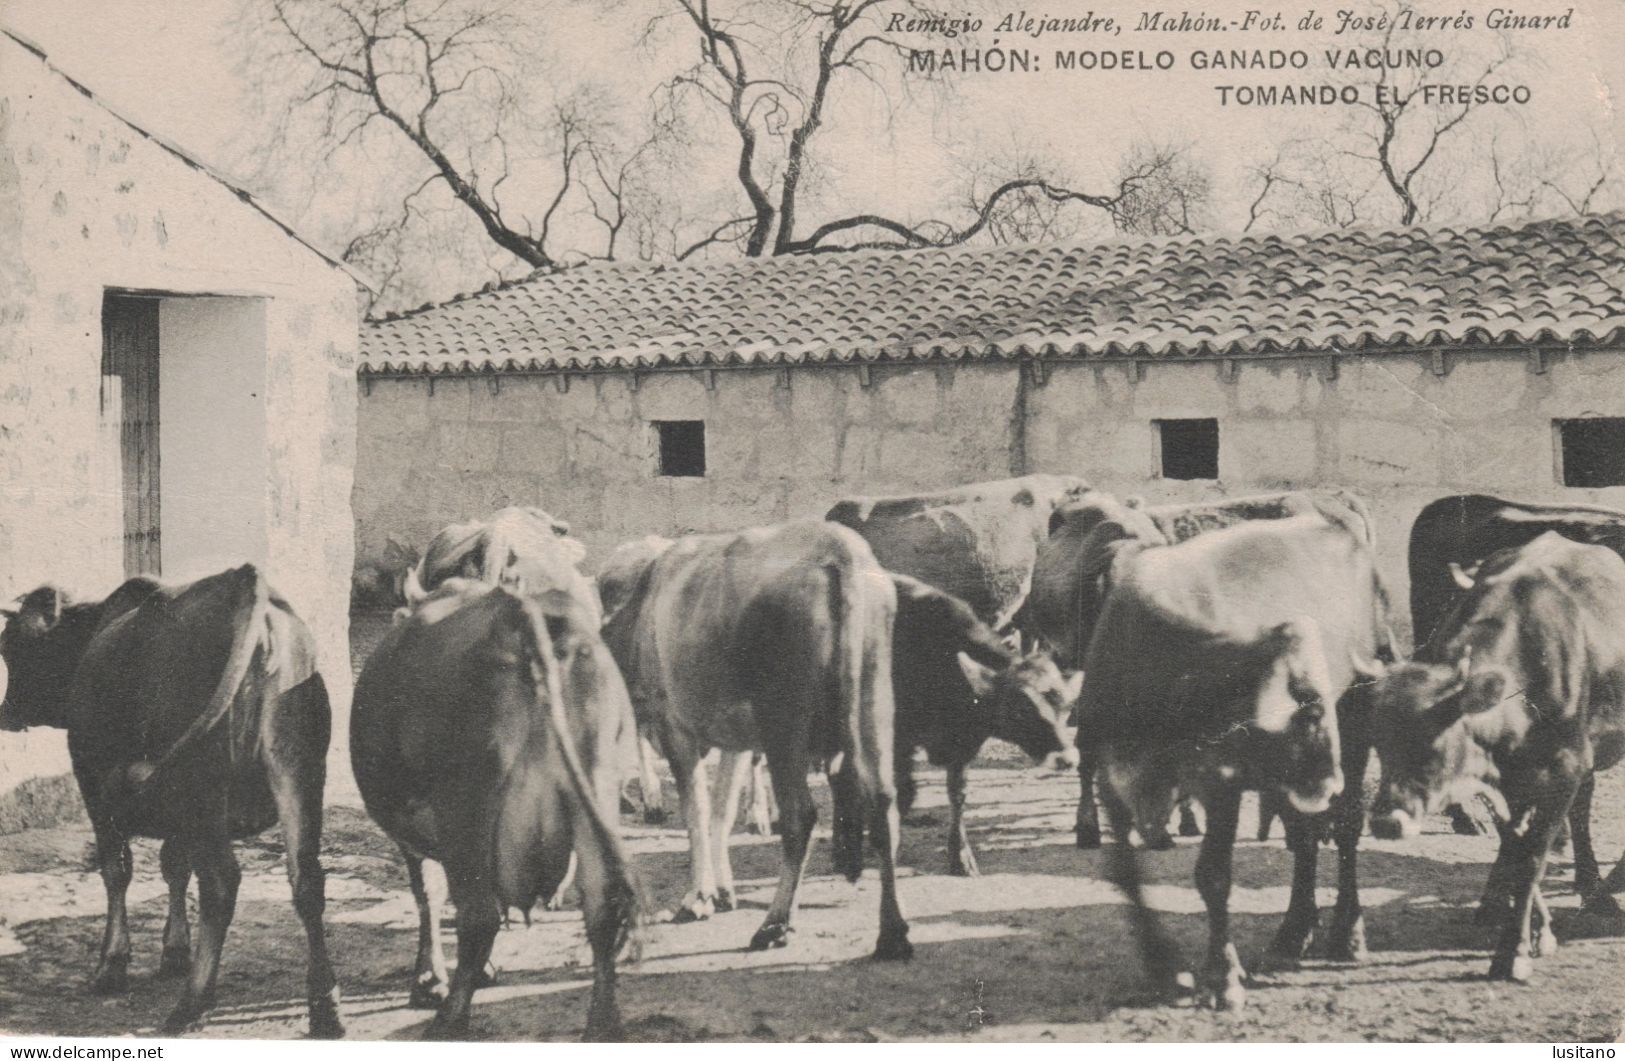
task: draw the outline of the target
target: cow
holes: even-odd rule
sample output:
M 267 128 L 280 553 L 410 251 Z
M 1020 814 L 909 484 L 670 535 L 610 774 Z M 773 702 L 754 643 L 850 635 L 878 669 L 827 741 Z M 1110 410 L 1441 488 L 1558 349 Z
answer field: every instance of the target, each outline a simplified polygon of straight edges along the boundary
M 376 562 L 359 565 L 352 576 L 351 611 L 380 610 L 393 610 L 405 603 L 405 588 L 408 575 L 416 569 L 421 559 L 416 550 L 391 537 L 386 540 L 381 559 Z
M 575 865 L 595 971 L 585 1037 L 596 1041 L 621 1037 L 615 994 L 615 956 L 637 925 L 638 889 L 616 829 L 621 765 L 631 754 L 634 730 L 626 689 L 597 631 L 597 620 L 572 594 L 552 588 L 535 593 L 453 577 L 391 628 L 367 662 L 356 684 L 351 725 L 352 766 L 366 810 L 403 851 L 421 920 L 411 1002 L 422 1006 L 444 996 L 425 1034 L 431 1038 L 466 1038 L 473 991 L 480 985 L 496 933 L 508 908 L 527 911 L 554 898 Z M 457 912 L 458 966 L 447 987 L 438 934 L 438 904 L 426 888 L 422 860 L 440 862 Z
M 894 760 L 900 814 L 909 812 L 916 791 L 911 768 L 915 748 L 925 749 L 932 763 L 946 768 L 950 816 L 947 838 L 948 868 L 952 875 L 977 876 L 978 870 L 965 828 L 966 768 L 990 737 L 1013 743 L 1037 762 L 1052 757 L 1070 767 L 1076 752 L 1067 745 L 1066 722 L 1081 687 L 1082 673 L 1064 679 L 1047 652 L 1016 653 L 962 601 L 914 579 L 893 573 L 897 597 L 892 666 L 896 704 Z
M 1375 738 L 1383 774 L 1371 825 L 1375 835 L 1395 839 L 1415 834 L 1419 816 L 1449 793 L 1486 793 L 1505 822 L 1483 909 L 1501 923 L 1489 977 L 1526 983 L 1534 972 L 1533 960 L 1556 946 L 1540 886 L 1548 853 L 1565 816 L 1569 816 L 1577 848 L 1587 831 L 1594 776 L 1625 758 L 1625 561 L 1610 548 L 1578 543 L 1549 530 L 1528 543 L 1494 553 L 1478 569 L 1475 582 L 1409 662 L 1390 669 L 1376 688 Z M 1583 880 L 1576 876 L 1587 910 L 1618 916 L 1618 907 L 1596 879 Z M 1498 902 L 1509 893 L 1510 909 Z
M 1143 957 L 1160 988 L 1182 983 L 1175 948 L 1144 901 L 1137 853 L 1126 840 L 1136 823 L 1166 821 L 1176 791 L 1193 795 L 1207 811 L 1207 828 L 1196 866 L 1196 885 L 1208 910 L 1210 943 L 1198 988 L 1219 1009 L 1244 1005 L 1243 968 L 1229 936 L 1228 909 L 1233 848 L 1242 791 L 1277 789 L 1292 807 L 1287 841 L 1296 859 L 1289 910 L 1269 950 L 1272 962 L 1293 963 L 1305 953 L 1316 930 L 1315 877 L 1320 816 L 1342 792 L 1334 833 L 1339 849 L 1339 892 L 1327 948 L 1334 959 L 1358 960 L 1365 950 L 1356 876 L 1356 848 L 1362 826 L 1361 783 L 1369 750 L 1364 676 L 1377 674 L 1377 659 L 1391 657 L 1385 609 L 1367 529 L 1353 511 L 1323 513 L 1244 523 L 1176 544 L 1121 553 L 1109 578 L 1110 588 L 1086 657 L 1079 716 L 1079 753 L 1099 760 L 1114 835 L 1108 864 L 1131 903 Z
M 1523 545 L 1549 530 L 1577 542 L 1604 545 L 1625 557 L 1625 511 L 1603 507 L 1573 504 L 1543 504 L 1511 501 L 1480 494 L 1446 496 L 1425 506 L 1412 525 L 1409 552 L 1410 599 L 1415 645 L 1424 645 L 1437 630 L 1461 591 L 1452 569 L 1471 569 L 1497 550 Z M 1576 839 L 1574 849 L 1577 874 L 1588 879 L 1599 873 L 1589 840 Z M 1452 817 L 1456 832 L 1472 836 L 1482 831 L 1474 821 L 1452 808 Z M 1615 886 L 1625 888 L 1625 876 Z M 1625 861 L 1615 873 L 1625 872 Z
M 1003 631 L 1018 611 L 1029 590 L 1037 548 L 1047 535 L 1050 516 L 1057 506 L 1086 495 L 1091 490 L 1084 480 L 1071 476 L 1033 475 L 975 484 L 935 493 L 904 497 L 857 497 L 838 501 L 824 517 L 861 534 L 885 569 L 907 575 L 964 600 L 984 623 Z
M 682 897 L 673 919 L 694 921 L 733 904 L 727 833 L 714 827 L 702 759 L 713 746 L 729 752 L 765 751 L 779 808 L 783 858 L 779 886 L 764 921 L 749 943 L 752 950 L 786 945 L 817 814 L 807 783 L 809 768 L 829 767 L 835 806 L 834 850 L 837 867 L 853 881 L 862 871 L 864 825 L 870 826 L 881 863 L 881 906 L 876 958 L 905 959 L 913 954 L 894 879 L 899 825 L 893 769 L 892 629 L 896 610 L 896 589 L 862 538 L 848 528 L 825 522 L 803 521 L 725 534 L 654 538 L 624 544 L 612 553 L 599 575 L 606 641 L 625 675 L 639 724 L 655 728 L 676 780 L 690 842 L 692 888 Z
M 404 592 L 409 601 L 420 600 L 449 578 L 457 577 L 538 589 L 553 588 L 569 593 L 591 614 L 601 618 L 601 607 L 594 582 L 578 569 L 587 552 L 579 540 L 571 536 L 570 524 L 537 507 L 509 506 L 485 518 L 448 526 L 435 534 L 419 562 L 408 574 Z M 661 782 L 655 765 L 656 753 L 647 739 L 640 739 L 638 765 L 639 788 L 645 822 L 656 825 L 667 818 Z
M 0 728 L 65 727 L 74 773 L 95 835 L 96 853 L 109 904 L 93 992 L 118 995 L 127 989 L 130 947 L 125 898 L 132 874 L 130 837 L 161 839 L 160 868 L 170 891 L 159 976 L 187 976 L 184 994 L 161 1027 L 172 1036 L 197 1023 L 214 1003 L 221 950 L 234 912 L 240 873 L 231 843 L 280 824 L 295 908 L 306 932 L 308 1021 L 312 1037 L 341 1037 L 340 996 L 326 947 L 324 874 L 319 858 L 326 756 L 331 724 L 328 691 L 317 667 L 315 640 L 306 626 L 253 564 L 186 584 L 165 587 L 148 578 L 131 579 L 101 601 L 73 602 L 51 585 L 35 589 L 6 611 L 0 646 L 7 676 Z M 199 883 L 198 936 L 192 943 L 185 894 L 193 872 Z
M 1018 623 L 1051 645 L 1063 667 L 1081 667 L 1108 591 L 1113 563 L 1120 554 L 1186 541 L 1205 533 L 1253 520 L 1275 520 L 1326 510 L 1370 536 L 1370 518 L 1362 501 L 1342 490 L 1293 492 L 1250 496 L 1220 501 L 1142 507 L 1101 492 L 1058 508 L 1051 518 L 1049 536 L 1037 555 L 1032 591 Z M 1080 758 L 1080 796 L 1076 828 L 1076 845 L 1087 850 L 1101 846 L 1098 809 L 1094 794 L 1094 766 L 1089 756 Z M 1156 850 L 1174 846 L 1164 823 L 1145 821 L 1146 845 Z M 1268 792 L 1261 794 L 1260 839 L 1266 839 L 1275 808 Z M 1200 834 L 1187 803 L 1180 802 L 1180 833 L 1189 837 Z

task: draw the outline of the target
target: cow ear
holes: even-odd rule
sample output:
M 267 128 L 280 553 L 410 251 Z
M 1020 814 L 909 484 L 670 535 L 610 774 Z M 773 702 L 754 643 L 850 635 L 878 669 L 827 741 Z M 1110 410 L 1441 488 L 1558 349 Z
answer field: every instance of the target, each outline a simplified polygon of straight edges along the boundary
M 972 658 L 964 652 L 959 652 L 956 657 L 964 677 L 977 697 L 988 697 L 993 693 L 995 672 Z
M 1476 567 L 1469 569 L 1465 569 L 1458 563 L 1453 561 L 1448 564 L 1452 579 L 1462 591 L 1470 591 L 1475 587 L 1475 581 Z
M 21 626 L 38 633 L 43 633 L 55 627 L 60 620 L 64 603 L 62 592 L 55 587 L 47 586 L 32 591 L 23 598 L 16 614 Z

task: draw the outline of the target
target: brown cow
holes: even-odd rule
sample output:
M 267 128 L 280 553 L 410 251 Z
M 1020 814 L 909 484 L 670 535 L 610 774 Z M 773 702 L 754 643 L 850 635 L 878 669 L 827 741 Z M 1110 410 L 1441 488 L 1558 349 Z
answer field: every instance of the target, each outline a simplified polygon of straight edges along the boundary
M 632 754 L 633 723 L 624 685 L 597 631 L 596 621 L 572 595 L 557 590 L 534 594 L 453 578 L 393 627 L 368 661 L 356 685 L 351 731 L 352 764 L 367 811 L 403 849 L 421 915 L 413 1000 L 432 998 L 444 989 L 444 964 L 422 872 L 423 858 L 442 863 L 457 911 L 458 967 L 427 1035 L 442 1039 L 466 1036 L 471 1001 L 506 909 L 526 910 L 555 896 L 576 863 L 594 964 L 594 984 L 586 1031 L 588 1039 L 616 1039 L 621 1031 L 615 1000 L 615 954 L 636 922 L 636 889 L 616 828 L 621 763 Z
M 1475 583 L 1410 662 L 1392 668 L 1377 686 L 1375 736 L 1384 774 L 1372 826 L 1375 834 L 1392 838 L 1415 834 L 1419 816 L 1449 793 L 1489 792 L 1506 821 L 1484 908 L 1502 925 L 1490 971 L 1491 979 L 1529 980 L 1534 958 L 1556 946 L 1540 887 L 1548 852 L 1565 816 L 1570 817 L 1577 849 L 1586 833 L 1595 774 L 1625 759 L 1625 563 L 1612 549 L 1577 543 L 1550 531 L 1528 543 L 1494 553 L 1478 571 Z M 1582 879 L 1578 865 L 1576 885 L 1588 909 L 1618 916 L 1618 907 L 1594 877 Z M 1510 894 L 1510 909 L 1499 901 Z
M 311 632 L 252 564 L 186 585 L 165 587 L 147 578 L 131 579 L 102 602 L 71 603 L 52 586 L 29 592 L 0 628 L 0 655 L 6 666 L 0 728 L 66 727 L 75 775 L 95 834 L 97 857 L 108 898 L 106 929 L 92 990 L 105 994 L 125 992 L 130 948 L 124 897 L 132 875 L 130 836 L 161 838 L 160 863 L 170 894 L 160 975 L 189 975 L 185 993 L 162 1028 L 172 1035 L 197 1022 L 213 1004 L 221 949 L 233 916 L 240 875 L 231 842 L 281 825 L 294 904 L 306 932 L 308 1020 L 312 1037 L 340 1037 L 339 999 L 323 931 L 324 878 L 319 856 L 330 708 Z M 185 895 L 193 872 L 199 881 L 199 933 L 191 947 Z
M 1295 866 L 1290 907 L 1270 949 L 1276 961 L 1296 961 L 1314 935 L 1318 831 L 1306 816 L 1320 814 L 1344 791 L 1335 831 L 1339 852 L 1339 893 L 1328 945 L 1333 958 L 1357 959 L 1365 950 L 1354 860 L 1363 819 L 1360 790 L 1369 748 L 1363 674 L 1374 673 L 1377 656 L 1390 654 L 1385 609 L 1365 528 L 1356 519 L 1317 514 L 1268 521 L 1251 521 L 1173 545 L 1122 554 L 1112 572 L 1109 592 L 1087 654 L 1078 733 L 1079 754 L 1100 760 L 1116 842 L 1111 846 L 1113 870 L 1132 902 L 1143 954 L 1160 987 L 1179 982 L 1177 954 L 1144 901 L 1136 853 L 1125 839 L 1134 824 L 1165 821 L 1176 792 L 1193 794 L 1207 810 L 1207 828 L 1196 867 L 1196 882 L 1209 914 L 1209 947 L 1201 978 L 1202 993 L 1221 1009 L 1244 1004 L 1243 968 L 1229 937 L 1228 902 L 1238 809 L 1243 790 L 1279 790 L 1295 810 L 1287 825 Z
M 692 887 L 679 904 L 677 920 L 700 919 L 732 903 L 727 835 L 713 835 L 703 758 L 712 747 L 732 752 L 765 751 L 781 815 L 783 859 L 778 890 L 751 949 L 786 945 L 817 814 L 806 780 L 810 768 L 841 762 L 832 779 L 836 865 L 852 880 L 861 873 L 865 818 L 881 858 L 881 926 L 875 953 L 880 958 L 908 958 L 912 952 L 896 890 L 895 865 L 899 826 L 893 771 L 892 632 L 897 603 L 892 582 L 858 534 L 836 524 L 808 521 L 673 541 L 653 538 L 620 546 L 608 560 L 598 580 L 606 611 L 605 638 L 623 671 L 640 724 L 656 728 L 677 782 L 690 840 Z

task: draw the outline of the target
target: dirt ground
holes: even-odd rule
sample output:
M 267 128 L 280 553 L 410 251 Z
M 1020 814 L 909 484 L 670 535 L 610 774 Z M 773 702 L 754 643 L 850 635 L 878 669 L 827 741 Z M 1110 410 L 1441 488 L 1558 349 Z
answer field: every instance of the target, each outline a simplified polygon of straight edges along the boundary
M 983 874 L 976 880 L 946 877 L 942 772 L 924 768 L 919 806 L 904 828 L 900 890 L 917 954 L 909 963 L 870 960 L 878 923 L 878 879 L 872 867 L 855 887 L 831 872 L 826 837 L 814 851 L 791 946 L 762 954 L 743 950 L 770 900 L 778 865 L 777 839 L 736 833 L 733 856 L 743 907 L 700 924 L 652 926 L 640 963 L 623 967 L 621 1003 L 629 1036 L 638 1040 L 1455 1040 L 1592 1041 L 1618 1038 L 1625 1004 L 1625 929 L 1580 915 L 1567 856 L 1554 857 L 1546 879 L 1561 949 L 1542 960 L 1529 987 L 1487 981 L 1489 934 L 1470 919 L 1495 851 L 1492 838 L 1452 836 L 1442 818 L 1412 842 L 1362 841 L 1360 872 L 1371 958 L 1357 968 L 1311 959 L 1296 971 L 1254 976 L 1245 1010 L 1234 1015 L 1149 1000 L 1119 895 L 1106 880 L 1102 853 L 1076 851 L 1070 839 L 1076 779 L 1035 770 L 997 748 L 971 771 L 970 827 Z M 97 999 L 86 990 L 100 940 L 104 901 L 86 826 L 0 836 L 0 1030 L 14 1034 L 151 1035 L 174 1003 L 180 984 L 156 978 L 165 902 L 155 843 L 139 842 L 129 904 L 134 947 L 128 995 Z M 327 813 L 328 923 L 351 1038 L 417 1038 L 430 1014 L 405 1008 L 417 922 L 394 849 L 357 808 L 339 804 Z M 274 833 L 240 849 L 244 879 L 219 986 L 220 1004 L 197 1036 L 226 1038 L 296 1038 L 304 1035 L 303 946 Z M 585 1026 L 589 969 L 579 911 L 573 908 L 516 920 L 497 940 L 498 985 L 476 995 L 473 1035 L 494 1040 L 575 1039 Z M 1274 840 L 1239 844 L 1232 906 L 1235 940 L 1246 964 L 1260 957 L 1286 905 L 1291 864 L 1277 830 Z M 1200 957 L 1206 922 L 1192 880 L 1197 840 L 1181 840 L 1176 851 L 1146 854 L 1152 899 L 1193 962 Z M 625 828 L 652 906 L 668 911 L 686 888 L 688 855 L 682 832 L 625 818 Z M 1596 798 L 1597 848 L 1606 870 L 1625 848 L 1624 769 L 1604 778 Z M 1321 867 L 1322 925 L 1329 921 L 1335 859 L 1328 848 Z M 827 790 L 820 784 L 821 824 L 829 822 Z M 1242 835 L 1255 829 L 1249 800 Z

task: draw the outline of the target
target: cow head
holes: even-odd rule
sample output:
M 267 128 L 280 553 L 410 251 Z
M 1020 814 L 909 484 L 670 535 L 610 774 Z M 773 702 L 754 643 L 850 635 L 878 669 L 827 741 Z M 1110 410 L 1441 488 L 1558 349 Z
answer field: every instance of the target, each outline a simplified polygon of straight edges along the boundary
M 995 671 L 960 651 L 957 662 L 976 697 L 987 709 L 990 732 L 997 738 L 1015 744 L 1039 763 L 1055 756 L 1055 765 L 1076 766 L 1078 754 L 1066 737 L 1066 721 L 1081 691 L 1083 672 L 1076 672 L 1065 678 L 1048 653 L 1038 652 L 1016 658 L 1009 666 Z
M 1251 647 L 1260 666 L 1251 672 L 1259 682 L 1248 698 L 1251 717 L 1248 722 L 1254 768 L 1266 784 L 1281 791 L 1296 810 L 1305 813 L 1322 813 L 1343 787 L 1336 709 L 1338 690 L 1333 686 L 1318 627 L 1311 619 L 1284 622 L 1265 630 Z
M 1374 742 L 1382 767 L 1382 780 L 1371 822 L 1373 834 L 1388 840 L 1415 836 L 1425 815 L 1437 811 L 1447 802 L 1460 802 L 1477 793 L 1486 796 L 1504 818 L 1508 816 L 1505 801 L 1489 783 L 1496 775 L 1494 763 L 1472 732 L 1471 720 L 1495 709 L 1508 697 L 1509 674 L 1497 665 L 1474 664 L 1470 648 L 1464 648 L 1453 663 L 1411 662 L 1393 666 L 1375 688 Z
M 62 644 L 58 634 L 69 600 L 55 587 L 45 586 L 26 594 L 15 606 L 0 609 L 0 705 L 0 729 L 18 731 L 37 725 L 65 727 L 64 706 L 76 656 Z

